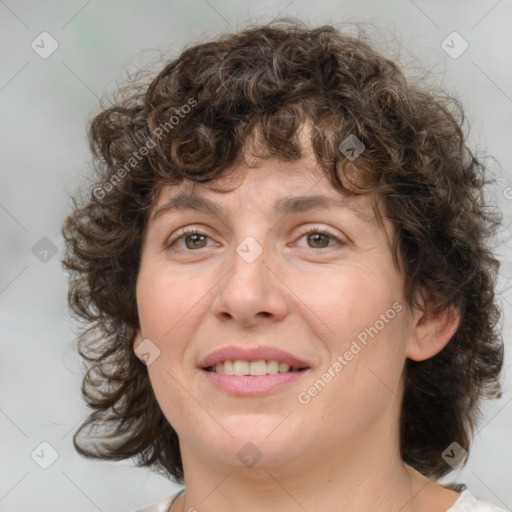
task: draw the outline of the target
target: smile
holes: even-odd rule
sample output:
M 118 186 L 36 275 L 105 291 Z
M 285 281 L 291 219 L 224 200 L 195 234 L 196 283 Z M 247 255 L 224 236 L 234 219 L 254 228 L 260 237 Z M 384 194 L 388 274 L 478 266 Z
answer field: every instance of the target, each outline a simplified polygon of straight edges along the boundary
M 267 361 L 263 360 L 249 362 L 244 360 L 238 360 L 232 361 L 228 360 L 226 361 L 217 363 L 216 365 L 206 368 L 207 371 L 214 372 L 226 375 L 243 376 L 260 376 L 271 375 L 281 373 L 298 372 L 307 368 L 294 368 L 286 363 L 275 360 L 271 360 Z
M 268 373 L 260 375 L 230 375 L 218 372 L 210 368 L 201 369 L 201 373 L 214 388 L 227 394 L 233 396 L 253 397 L 267 395 L 282 390 L 293 383 L 301 379 L 310 372 L 310 368 L 304 369 L 289 370 L 272 374 Z

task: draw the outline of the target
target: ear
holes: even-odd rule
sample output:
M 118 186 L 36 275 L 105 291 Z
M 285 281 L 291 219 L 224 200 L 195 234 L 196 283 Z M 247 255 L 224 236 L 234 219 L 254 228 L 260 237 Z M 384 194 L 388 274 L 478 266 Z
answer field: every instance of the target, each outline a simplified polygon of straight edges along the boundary
M 407 345 L 406 356 L 412 360 L 421 361 L 431 358 L 440 352 L 449 342 L 455 333 L 459 325 L 460 319 L 460 312 L 454 307 L 447 307 L 438 312 L 428 311 L 418 311 L 414 318 L 415 323 L 413 333 L 409 340 Z

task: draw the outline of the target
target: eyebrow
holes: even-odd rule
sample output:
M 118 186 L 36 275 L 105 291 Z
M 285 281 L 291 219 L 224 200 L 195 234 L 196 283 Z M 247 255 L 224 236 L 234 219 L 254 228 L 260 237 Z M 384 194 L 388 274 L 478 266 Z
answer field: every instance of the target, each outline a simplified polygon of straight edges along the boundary
M 283 197 L 276 202 L 274 206 L 274 213 L 283 215 L 290 214 L 304 213 L 315 209 L 332 207 L 339 208 L 348 208 L 364 221 L 368 222 L 370 217 L 352 204 L 346 199 L 336 199 L 321 195 L 314 195 L 310 196 L 287 196 Z M 192 194 L 184 193 L 171 198 L 163 205 L 157 209 L 151 217 L 154 220 L 164 214 L 175 211 L 193 210 L 211 214 L 218 217 L 225 217 L 225 211 L 221 206 L 205 198 Z

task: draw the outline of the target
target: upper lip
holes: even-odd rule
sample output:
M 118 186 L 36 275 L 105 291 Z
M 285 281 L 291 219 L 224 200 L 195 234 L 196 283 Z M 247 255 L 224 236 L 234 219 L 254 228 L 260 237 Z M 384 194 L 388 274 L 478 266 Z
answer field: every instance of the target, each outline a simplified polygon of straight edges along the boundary
M 228 346 L 216 350 L 204 358 L 199 365 L 200 368 L 208 368 L 225 361 L 230 360 L 230 361 L 239 360 L 251 362 L 262 360 L 270 361 L 271 360 L 276 360 L 279 362 L 288 364 L 292 368 L 309 368 L 309 364 L 303 361 L 283 350 L 272 347 L 266 347 L 264 346 L 252 348 L 241 348 L 234 346 Z

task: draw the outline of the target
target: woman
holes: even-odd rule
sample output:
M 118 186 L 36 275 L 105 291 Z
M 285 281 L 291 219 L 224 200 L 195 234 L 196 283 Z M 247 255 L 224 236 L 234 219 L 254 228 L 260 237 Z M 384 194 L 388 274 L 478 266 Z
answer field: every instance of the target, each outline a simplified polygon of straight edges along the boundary
M 362 37 L 352 37 L 329 26 L 311 29 L 297 21 L 285 20 L 227 35 L 214 41 L 189 47 L 148 83 L 132 84 L 91 122 L 90 139 L 99 174 L 89 199 L 75 208 L 62 228 L 69 248 L 64 264 L 71 272 L 69 299 L 75 313 L 90 324 L 80 338 L 81 353 L 89 365 L 82 389 L 92 411 L 73 439 L 84 456 L 120 460 L 130 457 L 185 486 L 185 490 L 142 510 L 148 511 L 337 511 L 341 510 L 420 511 L 501 510 L 476 500 L 463 485 L 441 486 L 435 481 L 466 461 L 481 399 L 498 396 L 503 354 L 494 289 L 498 264 L 486 239 L 500 223 L 482 199 L 486 170 L 465 146 L 460 105 L 451 99 L 408 83 L 396 64 L 378 54 Z M 79 431 L 103 428 L 98 441 L 82 447 L 76 440 Z

